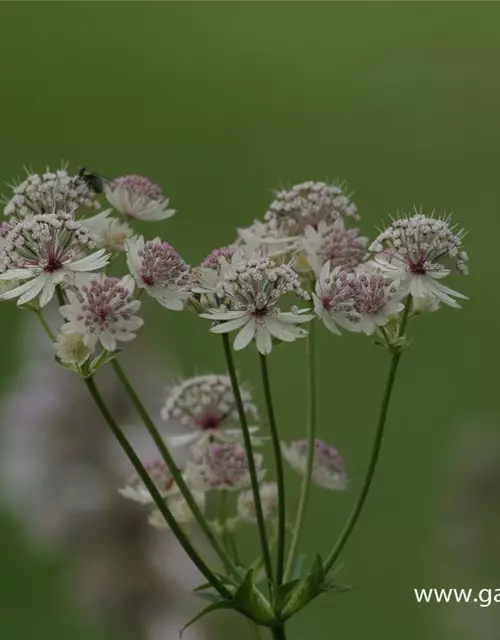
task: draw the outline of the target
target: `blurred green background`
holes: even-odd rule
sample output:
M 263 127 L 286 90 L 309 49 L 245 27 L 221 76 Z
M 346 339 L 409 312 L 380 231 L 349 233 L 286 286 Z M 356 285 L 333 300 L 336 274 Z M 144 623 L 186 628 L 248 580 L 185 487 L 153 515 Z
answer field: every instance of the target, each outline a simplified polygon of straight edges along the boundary
M 445 309 L 414 324 L 415 342 L 403 360 L 379 472 L 363 518 L 346 550 L 340 580 L 360 587 L 351 593 L 321 599 L 290 624 L 290 638 L 398 639 L 447 638 L 442 605 L 416 605 L 412 587 L 475 586 L 455 583 L 443 568 L 436 541 L 446 479 L 445 466 L 463 424 L 488 421 L 498 428 L 498 285 L 500 124 L 500 6 L 494 3 L 190 3 L 2 3 L 0 10 L 1 128 L 0 181 L 11 181 L 28 164 L 37 170 L 69 160 L 74 169 L 83 163 L 111 176 L 137 171 L 162 184 L 180 215 L 148 231 L 160 234 L 180 250 L 186 260 L 195 264 L 212 248 L 233 240 L 235 227 L 245 225 L 265 212 L 273 188 L 309 179 L 343 178 L 354 191 L 366 236 L 389 214 L 415 206 L 451 212 L 466 229 L 472 275 L 450 283 L 471 297 L 461 312 Z M 375 416 L 388 365 L 388 355 L 357 335 L 332 336 L 321 330 L 319 350 L 320 433 L 343 451 L 352 479 L 347 493 L 339 496 L 316 489 L 308 517 L 307 549 L 329 549 L 359 488 L 371 443 Z M 7 513 L 0 520 L 0 638 L 95 639 L 77 611 L 70 594 L 61 595 L 60 570 L 70 559 L 45 558 L 33 552 Z M 175 340 L 183 375 L 224 367 L 219 341 L 194 317 L 160 311 L 149 305 L 150 341 L 167 354 Z M 273 352 L 271 366 L 283 437 L 296 437 L 304 431 L 303 344 Z M 11 304 L 1 308 L 2 348 L 0 363 L 2 389 L 16 370 L 16 340 L 19 317 Z M 256 354 L 249 348 L 238 360 L 239 367 L 257 388 Z

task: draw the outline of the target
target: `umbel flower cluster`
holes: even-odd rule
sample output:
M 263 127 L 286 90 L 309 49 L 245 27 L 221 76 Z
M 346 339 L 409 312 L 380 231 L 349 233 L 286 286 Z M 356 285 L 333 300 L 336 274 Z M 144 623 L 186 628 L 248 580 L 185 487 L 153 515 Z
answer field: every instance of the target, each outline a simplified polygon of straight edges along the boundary
M 136 233 L 133 221 L 161 222 L 175 214 L 160 186 L 139 175 L 128 175 L 111 180 L 83 170 L 72 176 L 65 168 L 40 174 L 30 173 L 5 198 L 4 217 L 0 225 L 0 300 L 14 302 L 37 315 L 53 345 L 56 363 L 81 377 L 107 425 L 130 460 L 134 473 L 118 489 L 124 498 L 142 504 L 150 524 L 174 535 L 206 581 L 196 592 L 210 603 L 194 620 L 215 609 L 229 608 L 268 630 L 276 640 L 285 639 L 288 620 L 322 593 L 344 589 L 333 578 L 335 566 L 361 513 L 373 477 L 400 358 L 409 345 L 408 329 L 417 317 L 445 306 L 456 308 L 465 296 L 443 283 L 453 274 L 466 275 L 468 258 L 462 245 L 465 231 L 455 227 L 450 217 L 421 211 L 400 214 L 371 241 L 360 233 L 358 209 L 343 186 L 309 181 L 278 192 L 261 219 L 237 231 L 232 243 L 211 249 L 198 265 L 188 265 L 176 248 L 153 232 L 151 240 Z M 322 550 L 312 563 L 298 562 L 310 491 L 313 485 L 334 492 L 345 490 L 349 482 L 344 459 L 329 440 L 320 439 L 316 407 L 314 334 L 317 323 L 326 327 L 325 336 L 352 332 L 370 336 L 389 353 L 391 363 L 368 470 L 349 520 L 330 550 Z M 120 363 L 120 350 L 142 330 L 144 294 L 166 312 L 184 312 L 200 318 L 213 335 L 219 333 L 227 370 L 180 380 L 167 389 L 158 423 L 150 416 Z M 277 426 L 268 361 L 273 350 L 298 339 L 306 343 L 308 379 L 306 432 L 296 440 L 289 439 L 304 420 L 285 428 Z M 158 450 L 155 458 L 141 461 L 99 390 L 96 372 L 109 365 L 123 386 Z M 265 404 L 264 418 L 251 389 L 237 374 L 234 351 L 254 349 L 259 360 Z M 254 562 L 243 560 L 238 548 L 239 528 L 253 525 L 261 550 Z M 209 563 L 192 540 L 198 528 L 218 560 Z M 287 498 L 294 473 L 301 478 L 298 506 Z M 58 307 L 60 322 L 50 327 L 43 311 L 49 303 Z M 336 498 L 325 492 L 329 510 Z M 181 469 L 175 460 L 186 460 Z M 267 467 L 271 455 L 273 473 Z

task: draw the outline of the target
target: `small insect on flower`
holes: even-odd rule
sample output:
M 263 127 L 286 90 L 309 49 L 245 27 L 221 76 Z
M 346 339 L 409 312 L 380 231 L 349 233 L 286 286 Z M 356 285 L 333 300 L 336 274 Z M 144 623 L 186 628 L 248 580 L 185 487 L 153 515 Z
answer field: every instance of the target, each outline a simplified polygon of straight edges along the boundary
M 272 518 L 276 513 L 278 505 L 278 491 L 276 482 L 264 482 L 259 485 L 259 491 L 264 519 Z M 246 522 L 253 524 L 257 523 L 255 502 L 252 490 L 247 490 L 240 493 L 237 500 L 237 512 L 240 519 Z
M 175 483 L 169 470 L 163 461 L 158 460 L 144 465 L 150 477 L 163 497 L 165 498 L 176 495 L 179 491 L 178 487 Z M 134 473 L 129 479 L 124 487 L 119 489 L 119 493 L 123 496 L 133 501 L 143 504 L 153 504 L 154 500 L 138 474 Z
M 87 284 L 67 291 L 69 304 L 60 307 L 60 312 L 67 322 L 62 326 L 61 331 L 66 334 L 71 334 L 75 333 L 83 335 L 85 344 L 94 348 L 99 341 L 106 351 L 114 351 L 117 347 L 117 341 L 129 341 L 135 338 L 135 333 L 143 324 L 143 319 L 134 315 L 141 305 L 140 301 L 133 299 L 134 281 L 131 276 L 126 276 L 121 279 L 108 277 L 102 274 L 96 278 L 91 280 Z
M 316 439 L 314 446 L 314 454 L 312 472 L 312 480 L 318 485 L 333 490 L 342 490 L 346 488 L 348 479 L 344 464 L 341 456 L 337 450 L 320 439 Z M 285 442 L 281 444 L 282 452 L 284 457 L 293 469 L 302 475 L 306 472 L 308 448 L 307 440 L 291 442 L 288 446 Z
M 285 342 L 291 342 L 306 335 L 306 331 L 296 325 L 312 320 L 312 316 L 300 311 L 282 312 L 278 306 L 281 297 L 291 292 L 304 299 L 309 299 L 309 295 L 301 286 L 297 273 L 287 264 L 278 264 L 264 257 L 257 257 L 249 260 L 243 260 L 228 270 L 220 284 L 216 294 L 221 303 L 221 307 L 199 315 L 216 322 L 211 331 L 215 333 L 225 333 L 238 330 L 234 345 L 235 350 L 243 350 L 254 338 L 259 352 L 265 355 L 269 354 L 272 348 L 272 337 Z
M 350 270 L 345 270 L 338 267 L 331 270 L 329 263 L 325 263 L 321 270 L 316 283 L 313 299 L 316 313 L 319 318 L 332 333 L 340 334 L 339 326 L 350 331 L 359 331 L 360 314 L 355 307 L 354 292 L 351 284 L 355 277 L 354 273 Z
M 189 275 L 190 268 L 170 244 L 163 242 L 158 238 L 145 242 L 143 237 L 139 237 L 126 242 L 127 261 L 128 267 L 138 286 L 143 289 L 163 306 L 171 310 L 181 311 L 190 295 L 189 286 L 190 282 Z
M 103 194 L 105 181 L 109 181 L 108 180 L 96 172 L 89 170 L 84 167 L 79 169 L 78 175 L 88 186 L 94 193 L 99 194 Z
M 213 441 L 240 442 L 242 438 L 242 432 L 239 426 L 239 416 L 235 398 L 229 376 L 223 375 L 208 374 L 187 379 L 176 385 L 169 391 L 161 412 L 161 418 L 171 426 L 180 426 L 188 430 L 188 433 L 169 436 L 168 441 L 171 446 L 196 445 L 197 450 L 208 442 Z M 253 401 L 252 395 L 245 385 L 241 385 L 241 395 L 245 411 L 249 420 L 258 421 L 259 417 L 257 408 Z M 258 432 L 258 427 L 254 426 L 249 429 L 253 433 Z M 254 444 L 258 444 L 258 440 L 253 438 Z
M 466 296 L 447 287 L 439 282 L 454 270 L 463 275 L 467 274 L 467 254 L 461 248 L 465 233 L 463 229 L 457 231 L 450 226 L 451 218 L 437 218 L 418 213 L 412 216 L 404 216 L 393 221 L 391 225 L 380 234 L 369 248 L 375 255 L 375 260 L 381 268 L 400 281 L 405 293 L 409 293 L 416 298 L 431 296 L 452 307 L 461 308 L 454 298 L 466 299 Z
M 89 255 L 85 255 L 86 251 L 94 246 L 88 230 L 83 224 L 75 220 L 73 214 L 62 212 L 52 214 L 36 215 L 24 219 L 13 225 L 5 240 L 0 256 L 0 276 L 3 281 L 14 280 L 27 281 L 17 287 L 0 295 L 0 299 L 18 298 L 18 305 L 24 304 L 38 297 L 40 306 L 45 306 L 52 298 L 58 284 L 71 282 L 75 273 L 96 271 L 105 267 L 109 261 L 109 256 L 103 248 Z
M 247 454 L 243 446 L 236 443 L 209 443 L 196 461 L 188 461 L 185 470 L 186 479 L 193 488 L 204 491 L 213 490 L 227 490 L 231 491 L 243 489 L 250 485 L 250 477 Z M 258 479 L 262 480 L 266 471 L 262 468 L 263 456 L 259 454 L 254 454 L 254 458 Z
M 66 211 L 75 211 L 79 208 L 92 209 L 99 209 L 100 205 L 95 198 L 94 193 L 89 187 L 85 180 L 80 176 L 70 176 L 64 168 L 53 172 L 49 170 L 43 174 L 35 174 L 29 173 L 24 181 L 12 187 L 14 194 L 10 200 L 6 200 L 4 212 L 5 216 L 13 216 L 17 218 L 24 218 L 28 216 L 53 213 L 62 209 Z
M 330 262 L 331 268 L 340 267 L 346 269 L 354 269 L 364 261 L 366 254 L 366 247 L 368 239 L 364 237 L 359 237 L 359 229 L 346 229 L 344 219 L 340 218 L 330 224 L 320 221 L 316 228 L 309 226 L 305 228 L 302 246 L 305 251 L 310 266 L 317 277 L 325 263 Z
M 104 193 L 109 203 L 118 211 L 126 216 L 146 221 L 158 221 L 166 219 L 174 215 L 176 211 L 168 208 L 169 200 L 163 195 L 161 187 L 151 182 L 148 178 L 137 175 L 127 175 L 104 183 Z
M 111 215 L 111 208 L 90 218 L 86 218 L 81 222 L 89 229 L 92 240 L 97 248 L 104 248 L 113 253 L 125 252 L 125 243 L 129 240 L 133 238 L 134 234 L 133 230 L 126 222 Z
M 264 219 L 269 222 L 274 229 L 280 229 L 290 236 L 302 235 L 307 226 L 317 227 L 320 222 L 331 224 L 340 218 L 350 218 L 355 220 L 359 219 L 356 206 L 344 193 L 341 186 L 329 185 L 323 182 L 307 181 L 293 186 L 291 189 L 277 192 L 275 200 L 271 203 Z

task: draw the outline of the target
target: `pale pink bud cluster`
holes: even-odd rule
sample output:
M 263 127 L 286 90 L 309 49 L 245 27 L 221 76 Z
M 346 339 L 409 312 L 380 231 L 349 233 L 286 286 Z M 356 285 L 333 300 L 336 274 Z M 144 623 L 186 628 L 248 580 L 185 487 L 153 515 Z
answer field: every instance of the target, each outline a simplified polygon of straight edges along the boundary
M 357 207 L 344 193 L 340 186 L 328 185 L 323 182 L 308 181 L 295 185 L 287 190 L 279 191 L 265 215 L 265 220 L 269 221 L 276 228 L 285 228 L 288 235 L 293 236 L 301 234 L 307 226 L 317 227 L 320 221 L 332 223 L 339 218 L 347 218 L 358 219 Z
M 143 323 L 142 319 L 134 315 L 138 310 L 141 303 L 133 298 L 134 282 L 129 275 L 121 279 L 102 276 L 92 280 L 87 284 L 67 292 L 69 304 L 60 307 L 60 312 L 67 321 L 61 329 L 63 333 L 75 333 L 84 335 L 85 344 L 94 345 L 99 341 L 106 350 L 113 351 L 117 348 L 117 341 L 129 341 L 135 338 L 135 331 L 141 327 Z
M 188 461 L 185 471 L 187 481 L 196 489 L 205 491 L 212 490 L 240 490 L 250 485 L 250 475 L 247 455 L 245 449 L 242 445 L 234 443 L 212 443 L 207 445 L 197 462 Z M 263 479 L 265 472 L 262 468 L 263 457 L 259 454 L 254 454 L 255 465 L 257 469 L 258 478 Z
M 99 209 L 100 207 L 93 192 L 85 181 L 79 176 L 70 176 L 64 168 L 54 172 L 48 171 L 43 174 L 28 174 L 25 180 L 13 188 L 14 194 L 11 199 L 7 201 L 4 211 L 4 215 L 22 218 L 27 216 L 53 213 L 58 210 L 74 211 L 80 207 L 91 209 Z
M 124 215 L 134 218 L 149 221 L 159 221 L 170 217 L 175 214 L 175 210 L 168 209 L 169 201 L 164 195 L 160 186 L 155 184 L 145 177 L 133 174 L 120 177 L 104 184 L 104 193 L 109 203 L 118 211 Z
M 212 269 L 216 270 L 220 268 L 221 261 L 226 261 L 224 262 L 230 263 L 233 256 L 238 249 L 236 245 L 230 245 L 218 248 L 211 251 L 202 262 L 200 266 L 204 268 Z
M 318 485 L 333 490 L 341 490 L 345 489 L 348 479 L 343 460 L 337 449 L 320 439 L 316 439 L 314 445 L 314 453 L 312 471 L 312 480 Z M 292 468 L 301 474 L 306 473 L 308 450 L 308 442 L 304 440 L 291 442 L 290 445 L 282 442 L 282 449 L 283 455 Z
M 381 268 L 400 281 L 405 293 L 409 293 L 415 298 L 432 298 L 453 307 L 460 307 L 454 298 L 466 298 L 462 295 L 439 282 L 454 270 L 463 275 L 468 273 L 467 265 L 468 257 L 461 244 L 465 233 L 463 229 L 457 231 L 450 225 L 451 219 L 447 217 L 442 219 L 417 213 L 412 216 L 404 216 L 393 221 L 391 225 L 380 234 L 369 248 L 375 255 L 375 260 Z
M 163 461 L 157 460 L 144 465 L 150 477 L 153 481 L 161 494 L 165 498 L 178 492 L 178 488 L 175 484 L 171 474 L 166 465 Z M 137 473 L 134 473 L 128 480 L 126 485 L 119 490 L 123 496 L 142 504 L 153 504 L 153 499 L 148 490 Z

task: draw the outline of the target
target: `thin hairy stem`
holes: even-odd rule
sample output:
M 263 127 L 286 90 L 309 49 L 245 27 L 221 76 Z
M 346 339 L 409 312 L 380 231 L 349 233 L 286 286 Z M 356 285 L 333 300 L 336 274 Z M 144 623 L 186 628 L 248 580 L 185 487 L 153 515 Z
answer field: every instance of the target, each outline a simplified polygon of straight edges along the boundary
M 88 378 L 84 381 L 94 401 L 112 432 L 151 495 L 157 507 L 168 525 L 188 556 L 206 579 L 223 597 L 231 598 L 231 593 L 204 561 L 195 549 L 171 512 L 156 485 L 149 475 L 131 444 L 110 413 L 97 387 L 93 378 Z
M 259 482 L 256 469 L 249 427 L 234 364 L 229 338 L 228 334 L 222 334 L 223 345 L 233 391 L 237 407 L 243 435 L 245 449 L 247 455 L 252 489 L 255 506 L 256 515 L 266 575 L 271 586 L 273 583 L 273 570 L 268 541 L 259 488 Z
M 360 495 L 337 542 L 325 562 L 325 570 L 329 570 L 334 564 L 341 553 L 351 534 L 359 518 L 369 492 L 372 482 L 377 464 L 384 434 L 384 429 L 398 367 L 402 353 L 400 348 L 393 352 L 391 365 L 381 405 L 373 447 L 367 471 Z M 402 315 L 398 333 L 399 338 L 403 337 L 405 333 L 411 302 L 411 296 L 408 296 L 405 303 L 405 307 Z
M 286 539 L 286 511 L 285 488 L 283 462 L 278 431 L 276 421 L 273 404 L 266 356 L 260 354 L 261 373 L 271 435 L 276 471 L 278 494 L 278 530 L 277 553 L 276 578 L 276 584 L 279 585 L 283 583 Z
M 37 308 L 33 310 L 39 319 L 41 323 L 44 330 L 52 342 L 56 342 L 56 337 L 44 315 L 43 310 Z
M 123 386 L 132 403 L 142 420 L 159 451 L 182 495 L 191 510 L 196 521 L 228 571 L 239 578 L 240 573 L 229 555 L 219 543 L 209 524 L 193 496 L 162 437 L 118 360 L 114 359 L 111 363 L 117 377 Z
M 315 369 L 314 346 L 314 323 L 311 322 L 307 343 L 308 418 L 307 423 L 307 452 L 306 469 L 302 481 L 296 520 L 292 533 L 292 537 L 285 574 L 285 581 L 290 577 L 295 561 L 301 535 L 304 525 L 308 499 L 311 483 L 311 479 L 314 460 L 315 446 L 316 416 L 316 390 Z

